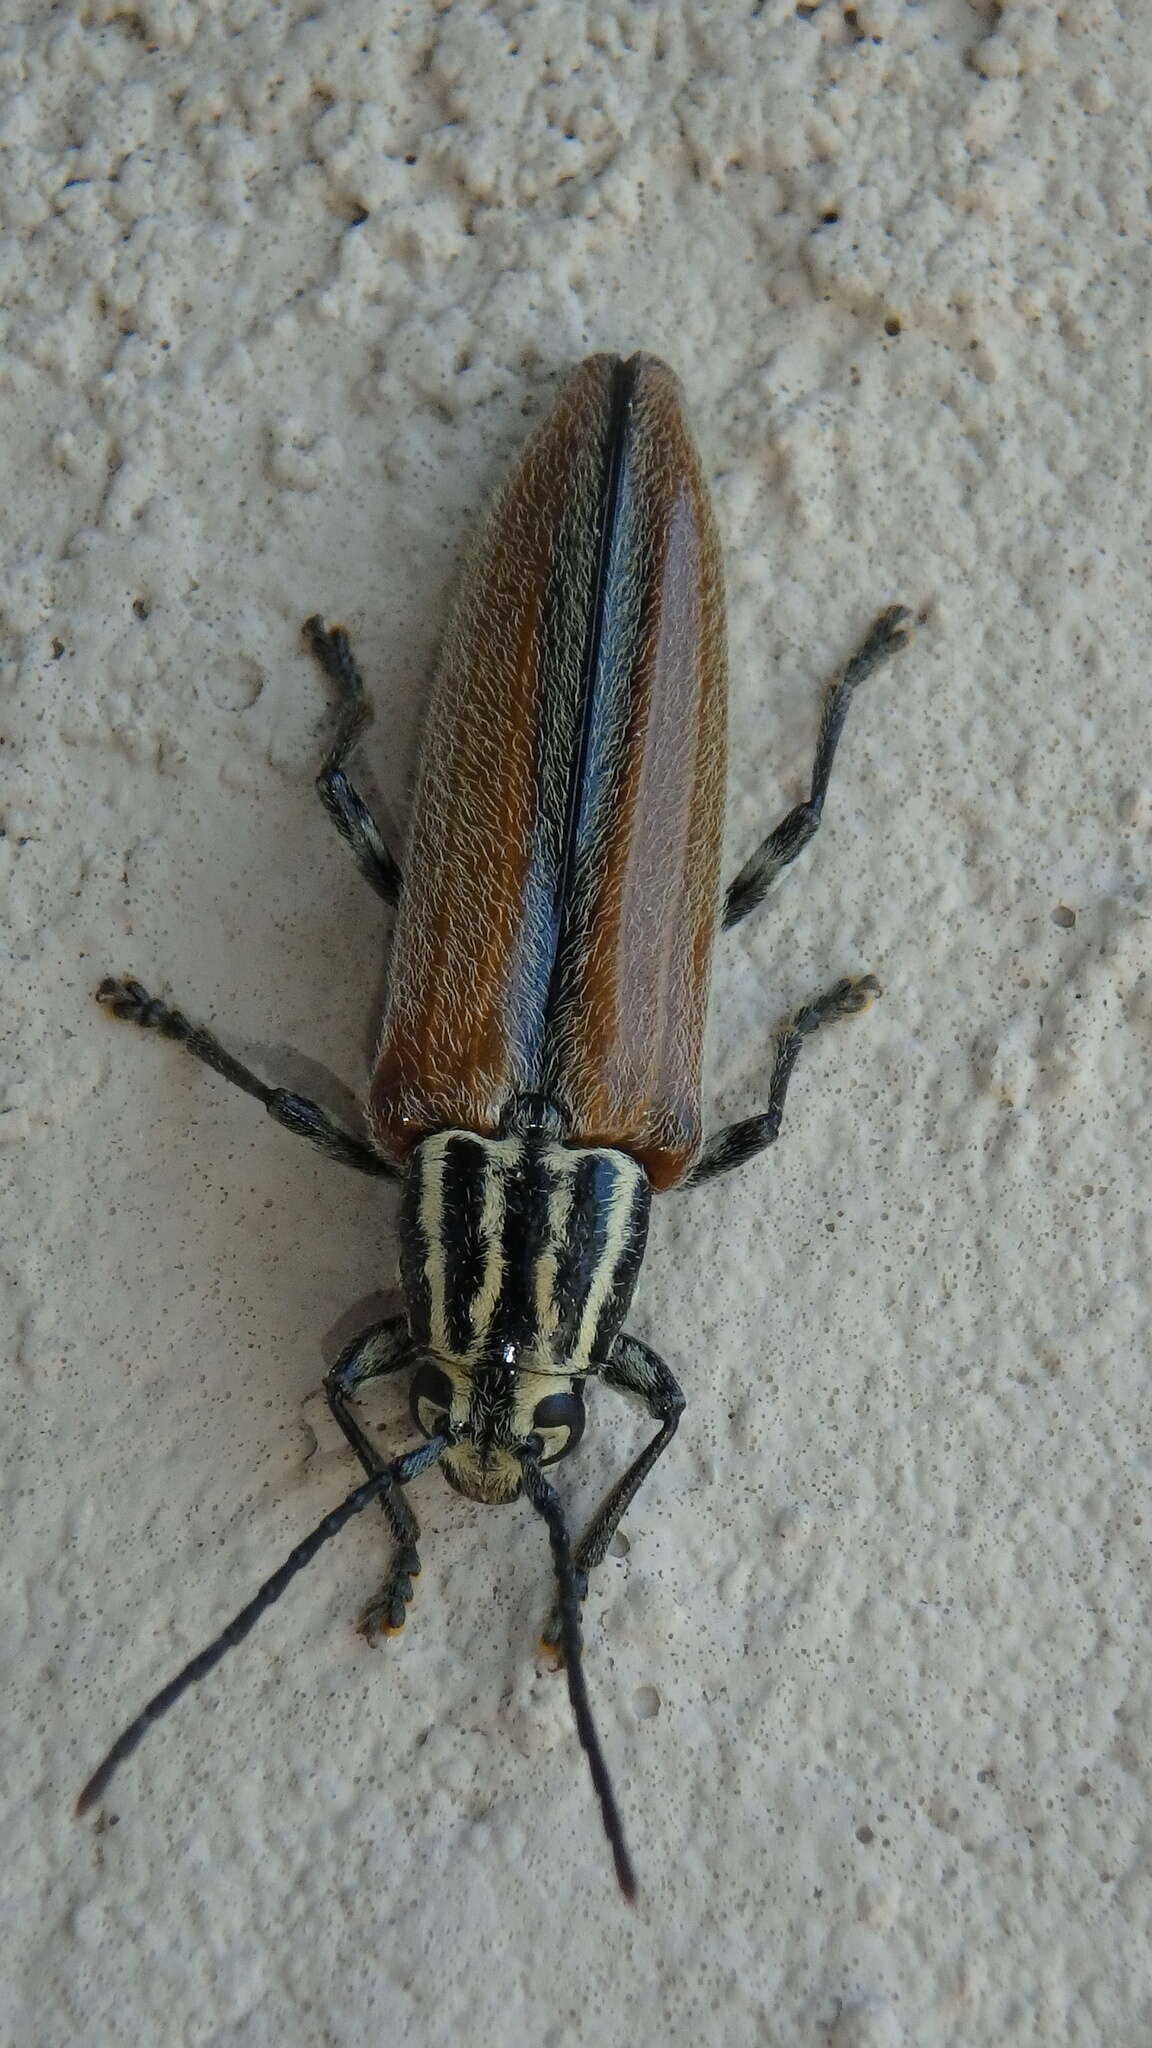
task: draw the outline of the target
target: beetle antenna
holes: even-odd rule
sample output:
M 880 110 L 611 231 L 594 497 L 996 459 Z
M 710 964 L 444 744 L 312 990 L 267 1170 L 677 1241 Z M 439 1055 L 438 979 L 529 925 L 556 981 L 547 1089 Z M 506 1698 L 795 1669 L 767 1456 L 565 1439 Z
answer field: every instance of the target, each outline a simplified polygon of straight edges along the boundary
M 531 1454 L 521 1456 L 526 1491 L 531 1502 L 547 1523 L 557 1583 L 557 1608 L 568 1689 L 579 1739 L 586 1755 L 621 1891 L 629 1902 L 634 1903 L 638 1888 L 612 1783 L 590 1707 L 582 1664 L 579 1590 L 562 1503 Z
M 225 1654 L 247 1636 L 264 1613 L 277 1601 L 294 1577 L 305 1568 L 321 1547 L 353 1518 L 385 1493 L 392 1484 L 403 1486 L 437 1461 L 449 1444 L 450 1436 L 440 1433 L 361 1484 L 292 1550 L 279 1568 L 211 1643 L 192 1658 L 145 1706 L 118 1737 L 79 1795 L 74 1812 L 81 1817 L 102 1795 L 119 1765 L 136 1750 L 147 1732 L 185 1693 L 219 1663 Z

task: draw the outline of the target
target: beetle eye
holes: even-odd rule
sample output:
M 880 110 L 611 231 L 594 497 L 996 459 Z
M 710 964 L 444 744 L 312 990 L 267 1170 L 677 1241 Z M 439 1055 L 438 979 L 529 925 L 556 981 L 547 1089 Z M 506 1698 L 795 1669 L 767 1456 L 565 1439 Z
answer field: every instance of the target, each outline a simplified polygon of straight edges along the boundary
M 546 1396 L 536 1405 L 533 1416 L 533 1430 L 543 1441 L 542 1465 L 553 1463 L 574 1450 L 583 1435 L 585 1423 L 585 1409 L 582 1393 L 574 1389 Z
M 454 1389 L 449 1378 L 440 1368 L 430 1363 L 425 1363 L 418 1368 L 412 1380 L 410 1390 L 410 1412 L 414 1423 L 426 1440 L 443 1429 L 449 1420 Z

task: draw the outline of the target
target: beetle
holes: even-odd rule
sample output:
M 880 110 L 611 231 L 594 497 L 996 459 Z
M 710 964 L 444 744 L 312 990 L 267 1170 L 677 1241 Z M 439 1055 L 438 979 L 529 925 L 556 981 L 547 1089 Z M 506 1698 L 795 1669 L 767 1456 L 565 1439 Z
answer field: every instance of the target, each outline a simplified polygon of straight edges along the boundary
M 524 1495 L 547 1524 L 557 1585 L 551 1624 L 622 1890 L 632 1899 L 636 1881 L 582 1674 L 580 1612 L 589 1579 L 638 1489 L 677 1431 L 685 1397 L 665 1362 L 623 1327 L 642 1261 L 652 1194 L 701 1185 L 743 1164 L 777 1140 L 795 1059 L 813 1031 L 864 1008 L 879 987 L 872 975 L 841 979 L 778 1031 L 766 1109 L 703 1140 L 700 1106 L 702 1049 L 716 931 L 741 923 L 817 832 L 845 715 L 859 683 L 908 641 L 909 612 L 889 606 L 826 693 L 808 794 L 761 843 L 722 897 L 719 884 L 726 748 L 726 635 L 720 548 L 706 483 L 674 373 L 655 357 L 594 355 L 574 370 L 498 496 L 464 577 L 432 692 L 406 859 L 399 866 L 346 768 L 373 714 L 345 632 L 312 617 L 303 632 L 339 699 L 337 730 L 316 786 L 369 884 L 397 912 L 387 1002 L 362 1133 L 347 1129 L 316 1103 L 266 1083 L 205 1029 L 131 979 L 103 981 L 97 999 L 116 1016 L 174 1040 L 336 1161 L 400 1186 L 399 1244 L 405 1312 L 376 1323 L 347 1346 L 324 1381 L 331 1412 L 367 1475 L 221 1633 L 126 1728 L 81 1792 L 78 1809 L 90 1808 L 149 1726 L 243 1637 L 327 1539 L 376 1500 L 395 1540 L 390 1572 L 358 1623 L 368 1639 L 402 1629 L 419 1567 L 417 1523 L 404 1490 L 432 1464 L 468 1499 L 498 1505 Z M 548 1471 L 581 1441 L 590 1380 L 639 1399 L 659 1427 L 611 1489 L 574 1547 Z M 355 1414 L 355 1393 L 371 1378 L 411 1369 L 410 1414 L 424 1441 L 389 1463 L 369 1440 Z

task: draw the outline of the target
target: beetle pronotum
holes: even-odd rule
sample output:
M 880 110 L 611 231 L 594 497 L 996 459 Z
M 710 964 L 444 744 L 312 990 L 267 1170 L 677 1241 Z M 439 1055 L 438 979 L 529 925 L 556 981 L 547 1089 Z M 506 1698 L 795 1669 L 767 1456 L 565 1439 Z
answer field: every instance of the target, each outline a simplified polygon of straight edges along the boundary
M 163 1688 L 122 1733 L 79 1797 L 88 1809 L 152 1723 L 241 1639 L 328 1537 L 376 1500 L 396 1542 L 390 1572 L 358 1624 L 369 1639 L 401 1629 L 420 1562 L 407 1485 L 435 1462 L 462 1495 L 495 1505 L 525 1495 L 547 1524 L 558 1587 L 551 1632 L 564 1658 L 573 1708 L 623 1892 L 633 1898 L 635 1879 L 583 1681 L 579 1616 L 588 1580 L 640 1485 L 676 1432 L 685 1398 L 664 1361 L 623 1327 L 643 1255 L 651 1193 L 705 1183 L 774 1143 L 801 1043 L 825 1023 L 861 1010 L 878 990 L 872 976 L 842 979 L 779 1029 L 766 1110 L 701 1140 L 701 1048 L 716 930 L 742 921 L 817 831 L 840 732 L 855 688 L 908 639 L 908 612 L 888 608 L 826 694 L 808 796 L 765 838 L 722 898 L 719 871 L 725 771 L 726 645 L 720 553 L 709 497 L 673 373 L 653 357 L 595 355 L 575 370 L 498 497 L 463 582 L 432 695 L 408 851 L 401 871 L 345 767 L 372 714 L 344 632 L 311 618 L 304 633 L 341 699 L 337 735 L 317 781 L 320 796 L 369 883 L 398 910 L 384 1023 L 361 1136 L 311 1101 L 266 1084 L 212 1036 L 132 980 L 104 981 L 97 996 L 115 1015 L 172 1038 L 338 1162 L 401 1185 L 399 1232 L 405 1312 L 372 1326 L 348 1345 L 324 1381 L 332 1414 L 369 1476 L 294 1552 L 222 1634 Z M 659 1429 L 611 1489 L 574 1548 L 546 1468 L 572 1451 L 584 1430 L 583 1385 L 592 1378 L 642 1401 Z M 386 1464 L 355 1418 L 353 1395 L 369 1379 L 409 1368 L 419 1447 Z

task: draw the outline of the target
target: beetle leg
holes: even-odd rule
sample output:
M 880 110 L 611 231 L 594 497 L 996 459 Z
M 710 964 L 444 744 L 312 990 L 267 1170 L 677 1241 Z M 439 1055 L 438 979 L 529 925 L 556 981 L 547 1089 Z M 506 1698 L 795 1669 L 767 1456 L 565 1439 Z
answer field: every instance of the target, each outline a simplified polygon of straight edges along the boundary
M 767 1112 L 722 1128 L 707 1141 L 696 1165 L 680 1185 L 689 1189 L 740 1166 L 774 1142 L 779 1135 L 788 1087 L 803 1040 L 828 1022 L 860 1012 L 881 990 L 874 975 L 844 978 L 811 1003 L 802 1007 L 779 1031 L 769 1090 L 769 1104 Z
M 97 1000 L 118 1018 L 154 1030 L 184 1046 L 193 1056 L 261 1102 L 273 1120 L 291 1132 L 305 1136 L 331 1159 L 378 1178 L 399 1179 L 399 1170 L 374 1150 L 367 1140 L 350 1133 L 315 1102 L 283 1089 L 270 1087 L 239 1060 L 229 1053 L 205 1027 L 192 1024 L 180 1011 L 155 998 L 136 980 L 105 978 L 96 992 Z
M 319 614 L 306 620 L 303 630 L 308 646 L 340 694 L 340 711 L 335 739 L 315 783 L 322 802 L 352 853 L 361 872 L 386 903 L 397 904 L 401 886 L 401 870 L 363 799 L 348 780 L 344 764 L 375 714 L 343 628 L 328 629 Z
M 818 830 L 835 754 L 854 691 L 873 671 L 908 644 L 910 612 L 902 606 L 892 606 L 879 616 L 861 646 L 829 687 L 825 697 L 808 799 L 792 809 L 741 869 L 726 894 L 722 923 L 724 929 L 732 928 L 759 905 L 782 870 L 796 858 Z
M 589 1571 L 602 1560 L 621 1520 L 641 1485 L 676 1432 L 686 1402 L 683 1391 L 662 1358 L 639 1340 L 625 1333 L 617 1337 L 607 1362 L 598 1369 L 596 1377 L 603 1383 L 642 1399 L 653 1417 L 661 1423 L 658 1433 L 629 1466 L 598 1508 L 572 1553 L 580 1601 L 586 1596 Z M 553 1613 L 541 1640 L 551 1652 L 557 1647 L 560 1634 L 558 1614 Z
M 385 1470 L 387 1465 L 351 1411 L 351 1395 L 368 1380 L 411 1367 L 415 1355 L 405 1315 L 401 1314 L 374 1325 L 348 1345 L 325 1377 L 324 1388 L 330 1410 L 370 1479 Z M 380 1634 L 398 1634 L 404 1626 L 407 1605 L 413 1597 L 412 1581 L 421 1570 L 418 1552 L 419 1524 L 399 1486 L 394 1484 L 380 1495 L 380 1504 L 398 1547 L 387 1580 L 359 1616 L 357 1627 L 370 1643 Z

